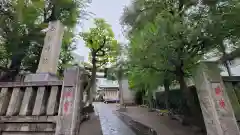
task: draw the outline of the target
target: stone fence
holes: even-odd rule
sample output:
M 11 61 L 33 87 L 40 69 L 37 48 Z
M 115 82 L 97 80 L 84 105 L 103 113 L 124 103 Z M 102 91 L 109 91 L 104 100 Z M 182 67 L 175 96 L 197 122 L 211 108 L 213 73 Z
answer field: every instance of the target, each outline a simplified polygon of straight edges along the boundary
M 78 67 L 74 67 L 65 70 L 64 76 L 64 80 L 54 81 L 30 82 L 0 82 L 0 135 L 18 135 L 22 134 L 27 135 L 78 135 L 81 118 L 80 114 L 83 96 L 84 82 L 86 84 L 87 76 L 83 70 Z

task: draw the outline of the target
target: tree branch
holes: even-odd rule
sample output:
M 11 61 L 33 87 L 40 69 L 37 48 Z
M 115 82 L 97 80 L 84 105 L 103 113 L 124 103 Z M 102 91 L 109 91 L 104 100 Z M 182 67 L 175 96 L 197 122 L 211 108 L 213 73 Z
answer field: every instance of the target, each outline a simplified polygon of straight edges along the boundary
M 174 71 L 167 69 L 160 69 L 155 67 L 151 65 L 144 65 L 140 67 L 148 69 L 150 69 L 154 70 L 158 72 L 167 72 L 171 73 L 176 74 L 176 71 Z M 139 67 L 137 66 L 132 66 L 135 67 Z
M 108 59 L 104 59 L 106 60 L 98 61 L 97 62 L 101 64 L 97 66 L 97 68 L 101 67 L 108 62 Z
M 106 37 L 105 39 L 104 37 L 103 42 L 96 51 L 96 53 L 103 49 L 103 46 L 104 48 L 106 41 Z
M 176 72 L 171 70 L 165 69 L 160 69 L 155 67 L 151 65 L 147 66 L 143 66 L 143 68 L 147 68 L 152 69 L 158 72 L 167 72 L 175 74 Z
M 102 50 L 99 50 L 96 54 L 96 56 L 101 56 L 99 57 L 104 56 L 105 56 L 106 52 L 105 51 L 101 49 Z M 100 51 L 102 54 L 99 54 Z

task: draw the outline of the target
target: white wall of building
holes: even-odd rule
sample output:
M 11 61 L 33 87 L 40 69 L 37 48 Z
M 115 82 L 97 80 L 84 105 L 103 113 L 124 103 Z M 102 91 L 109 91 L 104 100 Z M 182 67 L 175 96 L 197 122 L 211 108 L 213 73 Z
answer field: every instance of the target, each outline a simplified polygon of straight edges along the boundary
M 105 78 L 98 78 L 97 81 L 98 79 L 97 84 L 97 86 L 100 87 L 118 87 L 119 86 L 117 81 L 108 80 Z

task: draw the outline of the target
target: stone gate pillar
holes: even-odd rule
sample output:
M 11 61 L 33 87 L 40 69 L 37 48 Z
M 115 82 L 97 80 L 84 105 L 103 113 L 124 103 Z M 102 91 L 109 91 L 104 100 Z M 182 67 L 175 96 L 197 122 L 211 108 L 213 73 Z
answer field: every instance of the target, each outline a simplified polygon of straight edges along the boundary
M 58 80 L 56 76 L 58 63 L 60 53 L 61 49 L 62 42 L 64 31 L 64 27 L 59 20 L 51 22 L 50 21 L 46 35 L 44 40 L 44 44 L 39 62 L 38 68 L 36 74 L 28 74 L 25 79 L 24 81 L 26 82 L 31 81 L 41 81 Z
M 208 135 L 240 135 L 239 129 L 237 123 L 234 113 L 224 86 L 222 79 L 221 80 L 220 70 L 217 63 L 213 62 L 201 62 L 200 65 L 196 71 L 194 78 L 197 90 L 199 100 L 203 115 L 206 128 L 207 132 Z
M 76 66 L 75 67 L 67 68 L 64 72 L 64 77 L 62 89 L 61 94 L 61 99 L 60 101 L 58 114 L 57 125 L 55 135 L 79 135 L 80 129 L 81 115 L 82 101 L 83 93 L 84 87 L 83 89 L 84 77 L 84 69 Z

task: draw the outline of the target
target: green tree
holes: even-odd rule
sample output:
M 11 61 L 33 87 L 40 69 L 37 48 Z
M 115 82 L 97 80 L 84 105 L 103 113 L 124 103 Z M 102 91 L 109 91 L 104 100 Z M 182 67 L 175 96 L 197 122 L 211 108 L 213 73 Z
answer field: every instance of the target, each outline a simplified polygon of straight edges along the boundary
M 58 68 L 58 74 L 59 76 L 63 76 L 64 70 L 66 67 L 71 66 L 75 63 L 72 63 L 73 60 L 72 51 L 76 49 L 75 44 L 74 37 L 75 37 L 73 32 L 71 31 L 65 31 L 65 33 L 63 39 L 60 55 L 59 59 Z
M 123 20 L 124 24 L 131 28 L 128 34 L 130 41 L 130 45 L 132 48 L 129 52 L 134 52 L 132 58 L 139 59 L 139 65 L 144 65 L 144 67 L 151 68 L 163 73 L 163 74 L 173 74 L 176 78 L 180 85 L 180 89 L 184 92 L 185 99 L 187 99 L 187 103 L 191 110 L 192 114 L 197 114 L 196 112 L 197 110 L 192 103 L 194 99 L 191 93 L 186 84 L 185 77 L 188 77 L 190 72 L 194 67 L 198 61 L 198 60 L 202 58 L 203 54 L 213 48 L 210 43 L 211 39 L 209 34 L 204 32 L 206 28 L 205 24 L 209 21 L 201 18 L 192 22 L 188 20 L 188 17 L 190 8 L 196 8 L 195 2 L 187 2 L 179 0 L 175 0 L 170 2 L 167 0 L 161 1 L 153 0 L 147 1 L 141 0 L 137 0 L 132 4 L 133 10 L 126 10 Z M 145 17 L 150 19 L 140 19 Z M 162 81 L 163 83 L 165 79 L 163 77 Z M 130 14 L 133 17 L 129 17 Z
M 160 86 L 164 86 L 165 90 L 165 105 L 168 110 L 169 108 L 168 102 L 169 88 L 170 86 L 172 81 L 176 79 L 173 73 L 171 68 L 167 67 L 167 66 L 166 62 L 162 61 L 153 53 L 155 51 L 150 51 L 150 47 L 148 45 L 148 49 L 143 48 L 139 48 L 138 49 L 139 45 L 135 46 L 133 42 L 130 49 L 129 47 L 129 72 L 129 78 L 133 85 L 138 92 L 138 90 L 142 91 L 142 87 L 147 91 L 148 91 L 148 89 L 150 94 Z M 157 65 L 156 59 L 158 59 L 161 64 L 162 65 Z M 149 98 L 149 102 L 153 101 Z M 149 103 L 150 105 L 153 103 Z M 147 89 L 144 88 L 149 88 Z
M 176 79 L 180 83 L 180 88 L 183 92 L 188 106 L 192 115 L 199 116 L 200 110 L 193 103 L 194 98 L 187 86 L 185 78 L 191 76 L 191 72 L 197 65 L 198 61 L 202 59 L 205 54 L 216 50 L 220 51 L 224 55 L 226 55 L 226 50 L 238 47 L 237 44 L 239 41 L 239 32 L 236 31 L 239 24 L 236 18 L 239 10 L 239 1 L 204 1 L 198 5 L 198 1 L 172 0 L 135 0 L 130 6 L 126 8 L 122 20 L 122 24 L 127 27 L 128 38 L 130 41 L 129 48 L 130 60 L 135 61 L 133 65 L 144 68 L 150 68 L 163 74 L 162 82 L 168 78 L 167 74 L 174 77 L 166 80 Z M 162 84 L 160 80 L 158 85 Z M 141 73 L 146 70 L 139 71 Z
M 56 1 L 54 0 L 45 2 L 44 0 L 34 1 L 14 0 L 0 7 L 0 16 L 1 14 L 0 23 L 0 29 L 1 33 L 0 35 L 2 43 L 0 43 L 4 48 L 6 55 L 1 56 L 5 56 L 2 61 L 7 62 L 11 61 L 5 73 L 1 76 L 0 81 L 6 81 L 13 80 L 20 70 L 25 70 L 35 72 L 37 67 L 43 43 L 44 35 L 41 30 L 47 27 L 47 23 L 50 21 L 59 20 L 70 30 L 71 30 L 75 27 L 76 23 L 80 20 L 82 16 L 86 14 L 85 7 L 87 5 L 87 1 L 81 0 L 74 1 L 72 0 L 60 0 Z M 5 63 L 1 66 L 7 65 Z
M 119 47 L 117 40 L 115 40 L 114 34 L 112 30 L 110 25 L 106 23 L 104 19 L 99 18 L 95 18 L 94 21 L 95 27 L 91 28 L 88 32 L 82 32 L 79 34 L 83 39 L 85 41 L 85 45 L 90 49 L 90 62 L 92 66 L 91 73 L 91 79 L 89 80 L 89 84 L 86 88 L 86 90 L 90 92 L 89 97 L 90 95 L 90 105 L 92 105 L 92 93 L 95 92 L 93 87 L 95 87 L 96 81 L 96 73 L 98 68 L 102 68 L 106 66 L 111 63 L 115 62 L 118 51 L 118 47 Z M 91 87 L 94 90 L 90 90 Z
M 212 39 L 211 45 L 212 44 L 216 47 L 211 51 L 215 52 L 215 56 L 220 57 L 220 56 L 225 57 L 226 57 L 227 53 L 232 51 L 239 47 L 238 43 L 239 41 L 239 32 L 237 32 L 238 26 L 239 24 L 237 20 L 237 15 L 239 11 L 240 7 L 239 6 L 239 1 L 234 1 L 231 0 L 227 1 L 213 1 L 209 3 L 204 2 L 205 5 L 202 7 L 201 12 L 203 13 L 199 14 L 198 12 L 192 12 L 188 17 L 190 21 L 194 21 L 198 20 L 199 17 L 205 19 L 209 21 L 206 27 L 207 27 L 205 32 L 210 34 Z M 231 76 L 231 72 L 228 61 L 223 61 L 223 64 L 226 68 L 229 75 L 230 76 Z

